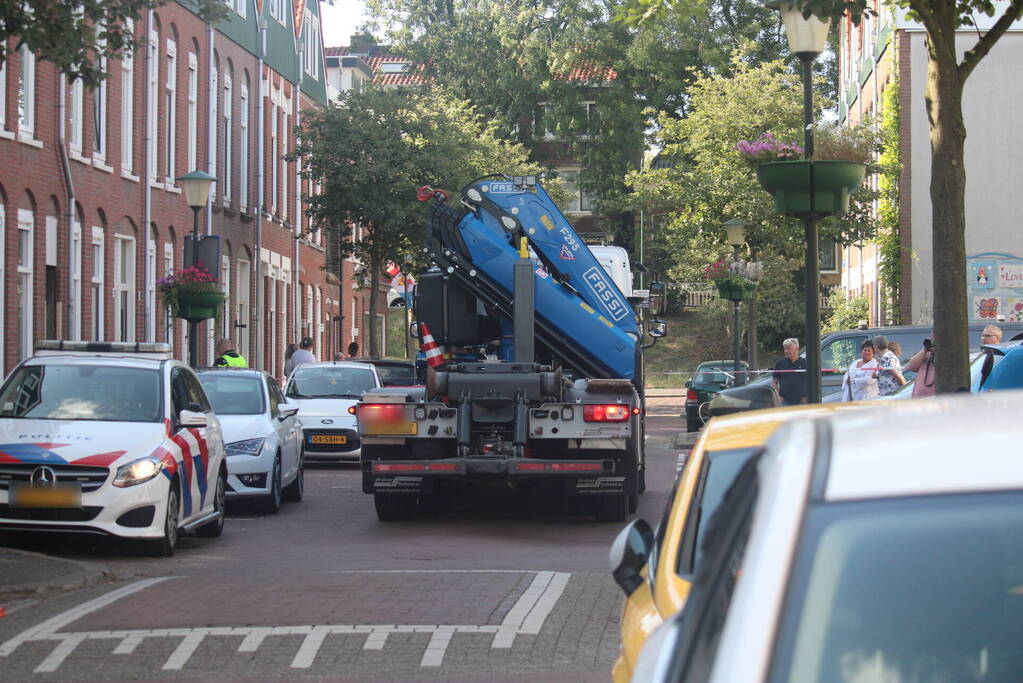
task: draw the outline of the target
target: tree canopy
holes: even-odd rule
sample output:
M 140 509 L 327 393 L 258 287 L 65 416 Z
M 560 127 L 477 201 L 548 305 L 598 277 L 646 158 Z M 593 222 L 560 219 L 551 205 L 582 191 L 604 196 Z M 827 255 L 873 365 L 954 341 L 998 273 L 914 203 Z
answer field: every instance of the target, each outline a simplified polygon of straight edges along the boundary
M 342 257 L 353 255 L 363 263 L 362 277 L 373 288 L 386 262 L 410 263 L 417 258 L 423 235 L 424 205 L 416 199 L 416 189 L 424 184 L 454 192 L 474 178 L 499 170 L 511 174 L 539 173 L 540 167 L 527 161 L 527 153 L 520 145 L 498 138 L 492 125 L 484 123 L 470 104 L 439 89 L 406 90 L 371 88 L 361 91 L 347 91 L 334 106 L 305 114 L 297 156 L 301 158 L 303 176 L 321 185 L 321 191 L 305 197 L 312 222 L 327 233 L 329 249 L 328 263 L 339 264 Z M 379 353 L 375 327 L 370 327 L 370 354 Z M 371 297 L 371 316 L 375 316 L 376 297 Z

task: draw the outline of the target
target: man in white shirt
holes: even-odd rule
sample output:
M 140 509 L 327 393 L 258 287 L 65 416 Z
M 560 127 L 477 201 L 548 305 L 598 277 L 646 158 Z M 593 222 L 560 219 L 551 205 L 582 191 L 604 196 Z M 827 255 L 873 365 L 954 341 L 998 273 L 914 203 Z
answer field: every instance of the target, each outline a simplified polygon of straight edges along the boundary
M 288 361 L 285 366 L 285 375 L 289 377 L 294 370 L 304 364 L 315 362 L 316 358 L 312 352 L 313 346 L 313 340 L 309 337 L 303 337 L 299 345 Z

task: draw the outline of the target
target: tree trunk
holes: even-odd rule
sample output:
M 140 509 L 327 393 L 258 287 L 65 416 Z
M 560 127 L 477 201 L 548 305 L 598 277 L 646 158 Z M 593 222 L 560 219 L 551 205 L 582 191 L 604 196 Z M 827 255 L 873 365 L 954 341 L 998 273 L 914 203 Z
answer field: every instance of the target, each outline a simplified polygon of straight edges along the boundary
M 382 260 L 379 256 L 375 255 L 370 258 L 369 288 L 370 292 L 368 332 L 369 345 L 368 354 L 370 358 L 377 358 L 381 357 L 379 346 L 379 331 L 377 327 L 378 287 L 378 275 L 381 271 L 382 267 Z
M 953 37 L 937 41 L 928 35 L 928 78 L 925 94 L 930 130 L 932 157 L 930 192 L 932 206 L 933 298 L 935 345 L 937 349 L 937 392 L 944 393 L 970 386 L 968 324 L 966 292 L 965 215 L 965 186 L 964 151 L 966 132 L 962 110 L 963 84 L 957 62 Z

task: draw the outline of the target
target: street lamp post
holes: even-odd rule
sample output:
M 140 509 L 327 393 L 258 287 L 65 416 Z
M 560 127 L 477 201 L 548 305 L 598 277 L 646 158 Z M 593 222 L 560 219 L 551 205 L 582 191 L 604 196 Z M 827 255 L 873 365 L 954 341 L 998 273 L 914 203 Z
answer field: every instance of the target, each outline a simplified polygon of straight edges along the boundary
M 813 109 L 812 68 L 814 60 L 825 48 L 830 21 L 812 15 L 805 17 L 796 2 L 788 0 L 768 4 L 778 9 L 784 24 L 791 52 L 800 60 L 802 67 L 804 140 L 804 157 L 812 160 L 813 150 Z M 820 327 L 819 296 L 819 248 L 817 223 L 818 217 L 814 209 L 814 171 L 811 163 L 810 182 L 810 211 L 804 215 L 805 242 L 806 300 L 805 309 L 807 377 L 807 403 L 819 403 L 821 398 Z
M 199 170 L 194 170 L 175 179 L 183 188 L 186 200 L 193 212 L 193 221 L 191 261 L 190 266 L 196 266 L 198 261 L 199 231 L 199 213 L 208 203 L 211 184 L 217 178 Z M 193 368 L 198 366 L 198 320 L 191 317 L 188 321 L 189 339 L 189 363 Z
M 733 299 L 733 361 L 734 381 L 736 385 L 746 383 L 739 382 L 740 366 L 740 299 Z M 737 261 L 741 247 L 744 243 L 746 223 L 738 218 L 724 222 L 728 242 L 733 248 L 733 256 Z

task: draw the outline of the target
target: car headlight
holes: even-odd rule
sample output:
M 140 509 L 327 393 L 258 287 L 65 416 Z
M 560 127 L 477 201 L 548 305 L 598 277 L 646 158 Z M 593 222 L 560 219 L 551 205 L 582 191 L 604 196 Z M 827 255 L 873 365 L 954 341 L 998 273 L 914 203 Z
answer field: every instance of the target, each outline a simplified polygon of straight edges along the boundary
M 225 449 L 228 456 L 241 455 L 258 456 L 262 449 L 265 439 L 263 438 L 255 438 L 229 443 L 225 445 Z
M 150 480 L 157 476 L 163 470 L 164 464 L 162 460 L 151 455 L 126 464 L 119 467 L 112 483 L 118 487 L 128 487 L 140 484 Z

